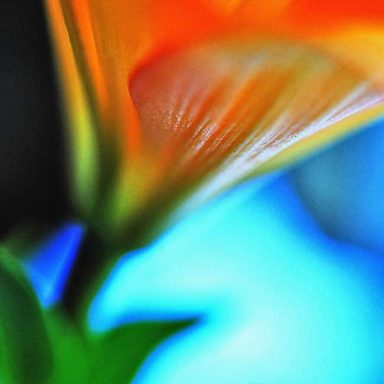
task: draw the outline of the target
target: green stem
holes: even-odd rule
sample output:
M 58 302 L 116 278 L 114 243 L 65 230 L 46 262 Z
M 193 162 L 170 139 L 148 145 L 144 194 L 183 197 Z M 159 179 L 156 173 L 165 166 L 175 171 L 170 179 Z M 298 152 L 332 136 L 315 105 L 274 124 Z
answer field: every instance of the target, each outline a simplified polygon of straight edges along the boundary
M 61 304 L 67 315 L 79 326 L 85 326 L 84 322 L 86 321 L 87 312 L 92 300 L 100 288 L 119 259 L 130 251 L 140 248 L 136 241 L 129 241 L 133 246 L 130 247 L 126 245 L 124 247 L 118 242 L 109 242 L 97 231 L 88 230 L 76 259 L 76 261 L 67 284 Z
M 93 283 L 95 279 L 104 268 L 106 252 L 104 244 L 96 234 L 91 231 L 88 231 L 83 242 L 78 254 L 63 296 L 62 302 L 62 306 L 67 313 L 72 318 L 77 318 L 79 307 L 84 299 L 84 294 L 88 291 L 89 287 Z

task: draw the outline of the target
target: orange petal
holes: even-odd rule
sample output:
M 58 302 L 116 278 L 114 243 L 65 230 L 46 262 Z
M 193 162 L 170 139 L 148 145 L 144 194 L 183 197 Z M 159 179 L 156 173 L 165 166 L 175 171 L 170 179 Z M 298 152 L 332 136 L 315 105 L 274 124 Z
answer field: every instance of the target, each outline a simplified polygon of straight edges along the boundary
M 292 33 L 296 35 L 312 33 L 314 31 L 324 29 L 328 30 L 341 25 L 361 23 L 359 24 L 382 24 L 384 20 L 384 2 L 380 0 L 369 0 L 365 1 L 359 0 L 324 0 L 320 1 L 306 0 L 233 0 L 229 1 L 223 0 L 205 0 L 209 4 L 219 12 L 227 16 L 227 22 L 231 24 L 247 26 L 252 29 L 261 28 L 276 32 Z
M 375 117 L 384 113 L 384 89 L 354 71 L 312 48 L 289 41 L 249 38 L 227 40 L 198 46 L 158 59 L 139 70 L 133 78 L 130 88 L 139 117 L 144 140 L 144 156 L 150 170 L 147 174 L 143 174 L 140 196 L 147 206 L 146 199 L 156 199 L 155 205 L 166 206 L 170 197 L 181 196 L 194 190 L 199 192 L 199 202 L 238 182 L 259 172 L 272 158 L 277 165 L 279 154 L 283 153 L 285 161 L 290 147 L 295 146 L 294 155 L 354 128 L 366 119 Z
M 224 0 L 215 0 L 207 2 L 223 15 L 226 15 L 225 29 L 227 34 L 234 35 L 241 33 L 254 34 L 279 38 L 290 38 L 306 44 L 314 45 L 328 55 L 333 55 L 336 60 L 341 61 L 346 65 L 360 71 L 363 77 L 368 77 L 384 85 L 384 0 L 360 0 L 342 1 L 326 0 L 322 1 L 302 0 L 235 0 L 228 2 Z
M 338 0 L 340 1 L 328 0 L 317 1 L 309 0 L 289 0 L 287 6 L 287 11 L 293 23 L 305 24 L 313 27 L 319 25 L 328 28 L 341 24 L 370 23 L 383 23 L 384 19 L 384 2 L 380 0 Z
M 359 2 L 334 1 L 314 2 L 307 0 L 211 0 L 45 0 L 52 19 L 52 28 L 59 54 L 74 135 L 87 131 L 84 140 L 101 155 L 100 165 L 114 182 L 98 182 L 113 190 L 112 196 L 103 197 L 111 217 L 118 214 L 111 222 L 118 223 L 134 216 L 144 216 L 156 207 L 169 207 L 175 200 L 200 189 L 200 201 L 253 174 L 279 166 L 383 113 L 384 53 L 382 48 L 384 11 L 381 1 Z M 77 121 L 83 110 L 86 123 Z M 110 171 L 108 160 L 115 168 Z M 90 160 L 81 169 L 87 169 Z

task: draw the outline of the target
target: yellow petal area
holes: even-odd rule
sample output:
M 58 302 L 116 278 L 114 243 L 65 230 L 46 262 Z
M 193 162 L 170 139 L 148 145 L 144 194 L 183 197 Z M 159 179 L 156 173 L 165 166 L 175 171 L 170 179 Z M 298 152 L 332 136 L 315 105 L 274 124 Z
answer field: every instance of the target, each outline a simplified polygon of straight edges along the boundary
M 156 59 L 139 70 L 132 78 L 130 89 L 138 114 L 144 142 L 143 152 L 144 172 L 140 171 L 140 182 L 136 184 L 138 200 L 134 209 L 139 216 L 148 209 L 159 207 L 165 212 L 169 206 L 174 204 L 176 198 L 183 200 L 187 196 L 192 197 L 193 206 L 244 179 L 261 172 L 268 162 L 280 165 L 278 154 L 284 154 L 284 161 L 290 148 L 294 148 L 294 157 L 299 154 L 358 126 L 367 119 L 372 119 L 384 113 L 384 91 L 378 84 L 321 52 L 308 46 L 287 40 L 248 39 L 232 39 L 204 44 Z
M 382 88 L 384 85 L 384 20 L 382 26 L 372 25 L 349 25 L 330 32 L 317 35 L 312 38 L 313 43 L 318 47 L 346 65 L 359 72 L 363 76 L 368 78 Z

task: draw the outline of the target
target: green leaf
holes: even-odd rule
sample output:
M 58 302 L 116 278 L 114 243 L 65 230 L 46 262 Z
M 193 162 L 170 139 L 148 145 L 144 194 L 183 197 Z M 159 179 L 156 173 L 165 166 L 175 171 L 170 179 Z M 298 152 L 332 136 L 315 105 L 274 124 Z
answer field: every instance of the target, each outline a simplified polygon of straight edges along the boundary
M 46 319 L 52 344 L 54 347 L 54 371 L 52 375 L 50 383 L 59 384 L 83 384 L 88 382 L 87 380 L 89 372 L 89 350 L 85 339 L 75 328 L 68 319 L 63 316 L 64 315 L 56 310 L 46 313 Z
M 193 324 L 192 320 L 180 322 L 146 322 L 130 324 L 114 329 L 102 335 L 95 342 L 89 383 L 96 384 L 112 383 L 115 384 L 125 384 L 131 382 L 138 369 L 148 355 L 153 349 L 157 345 L 163 340 L 173 334 Z
M 10 255 L 4 248 L 0 248 L 0 376 L 0 381 L 9 384 L 40 384 L 46 382 L 51 372 L 52 366 L 52 357 L 50 345 L 41 309 L 39 303 L 31 286 L 25 277 L 22 269 L 15 258 Z

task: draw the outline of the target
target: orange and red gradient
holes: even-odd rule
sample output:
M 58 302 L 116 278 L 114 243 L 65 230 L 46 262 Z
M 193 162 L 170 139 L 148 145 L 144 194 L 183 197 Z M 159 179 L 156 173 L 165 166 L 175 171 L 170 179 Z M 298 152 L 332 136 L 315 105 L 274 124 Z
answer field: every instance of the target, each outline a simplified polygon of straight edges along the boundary
M 110 228 L 123 228 L 135 221 L 152 220 L 151 216 L 168 215 L 197 205 L 221 191 L 249 177 L 284 165 L 343 134 L 347 133 L 384 114 L 384 3 L 380 1 L 345 1 L 271 0 L 267 1 L 149 0 L 140 1 L 126 0 L 46 0 L 47 8 L 58 58 L 71 132 L 75 196 L 82 210 L 107 220 Z

